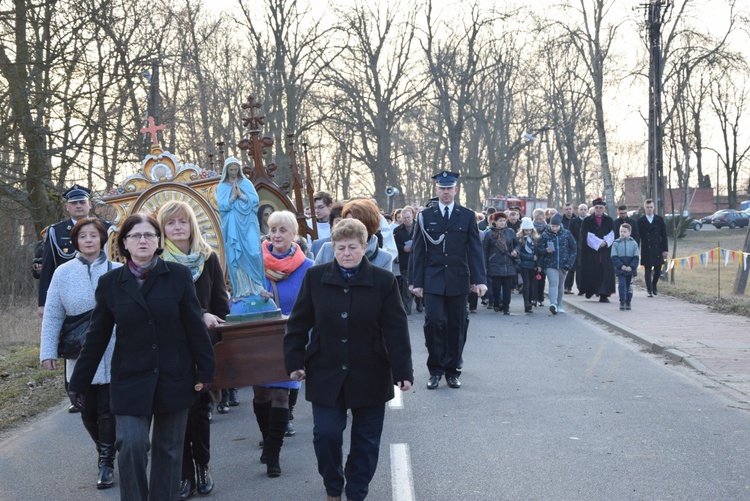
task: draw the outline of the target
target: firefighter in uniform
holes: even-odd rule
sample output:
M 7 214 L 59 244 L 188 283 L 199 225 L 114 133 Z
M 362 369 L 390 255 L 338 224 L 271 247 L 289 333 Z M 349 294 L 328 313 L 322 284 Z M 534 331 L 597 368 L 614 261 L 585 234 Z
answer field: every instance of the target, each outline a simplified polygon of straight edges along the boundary
M 474 211 L 459 205 L 454 200 L 457 191 L 458 173 L 443 171 L 434 176 L 438 202 L 424 209 L 417 218 L 409 270 L 411 288 L 415 296 L 424 298 L 425 317 L 424 332 L 428 356 L 427 364 L 430 375 L 427 385 L 427 389 L 437 389 L 441 376 L 445 375 L 448 387 L 459 388 L 467 314 L 467 296 L 471 290 L 483 296 L 487 289 L 483 258 L 483 253 Z

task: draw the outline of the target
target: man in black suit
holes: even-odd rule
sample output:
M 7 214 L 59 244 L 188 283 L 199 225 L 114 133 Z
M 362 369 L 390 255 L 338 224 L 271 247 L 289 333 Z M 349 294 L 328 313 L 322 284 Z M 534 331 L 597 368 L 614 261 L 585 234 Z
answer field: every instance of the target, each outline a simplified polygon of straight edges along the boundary
M 420 213 L 415 228 L 409 274 L 413 294 L 418 297 L 424 297 L 425 317 L 424 331 L 428 357 L 427 364 L 430 374 L 427 389 L 436 389 L 443 374 L 451 388 L 460 388 L 461 357 L 465 339 L 467 297 L 470 291 L 474 291 L 482 297 L 487 290 L 481 243 L 474 211 L 461 206 L 454 201 L 458 190 L 457 185 L 459 174 L 443 171 L 434 176 L 438 198 L 438 202 Z
M 648 298 L 658 294 L 658 284 L 663 264 L 669 253 L 669 245 L 665 221 L 663 217 L 655 213 L 654 201 L 648 198 L 644 203 L 644 210 L 645 214 L 638 219 L 637 226 L 639 230 L 641 241 L 641 258 L 640 263 L 644 268 L 644 279 L 646 283 Z
M 624 223 L 630 224 L 632 231 L 631 236 L 637 244 L 640 244 L 640 235 L 638 227 L 638 222 L 635 218 L 628 217 L 627 212 L 627 206 L 621 204 L 618 208 L 618 218 L 614 222 L 614 231 L 615 235 L 619 235 L 619 230 L 620 226 Z

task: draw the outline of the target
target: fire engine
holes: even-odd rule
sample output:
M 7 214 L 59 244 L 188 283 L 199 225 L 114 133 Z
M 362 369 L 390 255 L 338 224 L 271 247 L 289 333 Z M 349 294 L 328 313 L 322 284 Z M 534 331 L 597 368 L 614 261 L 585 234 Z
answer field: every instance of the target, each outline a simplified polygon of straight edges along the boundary
M 538 208 L 543 209 L 547 208 L 547 200 L 542 198 L 506 196 L 498 195 L 491 195 L 485 199 L 484 208 L 493 207 L 500 211 L 504 211 L 512 207 L 519 207 L 522 218 L 524 216 L 532 217 L 533 210 Z

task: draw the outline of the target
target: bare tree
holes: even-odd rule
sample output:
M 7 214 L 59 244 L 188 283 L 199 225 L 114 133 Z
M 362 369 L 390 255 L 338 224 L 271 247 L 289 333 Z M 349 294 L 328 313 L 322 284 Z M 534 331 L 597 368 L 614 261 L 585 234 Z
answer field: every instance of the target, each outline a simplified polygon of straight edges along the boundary
M 415 40 L 414 10 L 400 11 L 398 4 L 390 4 L 373 9 L 364 2 L 359 2 L 349 9 L 336 11 L 340 21 L 336 29 L 345 48 L 336 66 L 326 73 L 326 81 L 334 94 L 328 99 L 331 120 L 337 120 L 356 131 L 358 140 L 352 153 L 354 159 L 367 167 L 372 176 L 375 197 L 384 207 L 385 197 L 385 187 L 398 184 L 401 178 L 394 162 L 393 145 L 393 134 L 402 118 L 423 95 L 424 87 L 415 75 L 415 65 L 411 47 Z

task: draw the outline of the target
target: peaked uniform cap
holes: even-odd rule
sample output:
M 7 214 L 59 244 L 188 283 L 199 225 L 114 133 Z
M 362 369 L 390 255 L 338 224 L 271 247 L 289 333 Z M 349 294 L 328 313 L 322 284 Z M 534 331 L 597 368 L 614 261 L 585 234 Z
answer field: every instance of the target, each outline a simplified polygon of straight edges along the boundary
M 436 183 L 440 187 L 456 187 L 460 174 L 444 170 L 438 173 L 432 177 Z
M 91 194 L 91 190 L 77 184 L 75 184 L 63 193 L 63 198 L 65 198 L 66 202 L 70 202 L 84 200 L 88 200 Z

